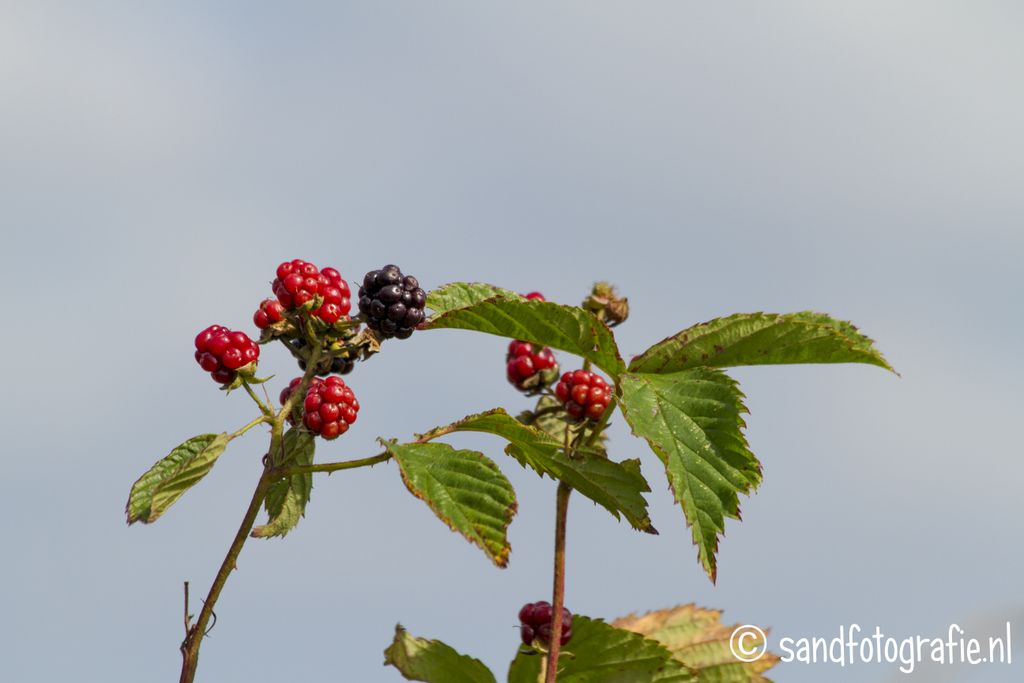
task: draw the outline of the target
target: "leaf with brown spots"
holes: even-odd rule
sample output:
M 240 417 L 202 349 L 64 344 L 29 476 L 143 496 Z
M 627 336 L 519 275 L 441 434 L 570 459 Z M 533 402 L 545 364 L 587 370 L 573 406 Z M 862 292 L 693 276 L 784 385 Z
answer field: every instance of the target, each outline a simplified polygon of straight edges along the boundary
M 751 662 L 742 662 L 734 657 L 730 648 L 730 638 L 738 625 L 726 626 L 721 623 L 721 611 L 699 608 L 693 604 L 689 604 L 639 615 L 631 615 L 612 621 L 613 626 L 634 632 L 659 642 L 671 652 L 674 658 L 696 673 L 699 683 L 771 683 L 761 674 L 778 664 L 779 656 L 768 652 L 758 660 Z M 748 646 L 755 646 L 760 643 L 750 642 Z

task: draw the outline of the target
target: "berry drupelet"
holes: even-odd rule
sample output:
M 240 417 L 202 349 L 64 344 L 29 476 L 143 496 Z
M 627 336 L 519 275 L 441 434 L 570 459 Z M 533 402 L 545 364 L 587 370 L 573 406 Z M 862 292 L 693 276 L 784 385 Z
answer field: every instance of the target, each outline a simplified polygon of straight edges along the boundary
M 259 308 L 255 313 L 253 317 L 254 322 L 257 327 L 262 330 L 282 320 L 285 312 L 284 306 L 276 299 L 267 299 L 261 303 Z

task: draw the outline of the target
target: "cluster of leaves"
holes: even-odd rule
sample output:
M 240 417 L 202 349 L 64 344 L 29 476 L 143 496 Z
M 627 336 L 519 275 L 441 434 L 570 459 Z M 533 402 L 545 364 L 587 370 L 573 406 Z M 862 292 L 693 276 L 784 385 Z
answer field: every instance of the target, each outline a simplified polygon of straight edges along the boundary
M 635 435 L 644 439 L 663 464 L 667 481 L 689 524 L 700 562 L 713 581 L 717 574 L 716 553 L 726 518 L 739 518 L 739 494 L 749 494 L 761 482 L 761 466 L 743 435 L 745 406 L 737 383 L 721 368 L 744 365 L 858 362 L 892 369 L 869 340 L 851 324 L 818 313 L 738 314 L 693 326 L 657 343 L 627 363 L 623 361 L 612 330 L 597 316 L 583 308 L 524 298 L 512 292 L 486 284 L 454 283 L 431 292 L 427 304 L 433 311 L 425 329 L 463 329 L 527 341 L 575 354 L 607 373 L 616 389 L 615 402 Z M 505 452 L 537 473 L 565 483 L 641 531 L 654 533 L 644 496 L 651 489 L 636 460 L 614 461 L 598 441 L 590 440 L 569 455 L 564 447 L 565 422 L 536 419 L 551 397 L 542 397 L 536 409 L 516 419 L 499 409 L 473 415 L 427 433 L 413 443 L 386 445 L 401 467 L 406 485 L 446 522 L 482 548 L 497 565 L 504 566 L 509 552 L 506 529 L 515 509 L 514 491 L 496 466 L 482 454 L 422 442 L 459 431 L 485 432 L 506 440 Z
M 778 656 L 768 654 L 753 662 L 738 662 L 730 651 L 730 637 L 736 627 L 721 624 L 721 612 L 699 608 L 691 604 L 637 616 L 631 615 L 609 623 L 576 615 L 573 622 L 574 635 L 571 645 L 560 660 L 558 680 L 566 683 L 766 683 L 762 674 L 778 662 Z M 385 664 L 395 667 L 406 679 L 428 683 L 497 683 L 497 677 L 480 661 L 457 651 L 441 642 L 412 636 L 399 624 L 392 643 L 385 651 Z M 520 650 L 512 660 L 506 680 L 510 683 L 536 683 L 543 669 L 542 658 Z
M 615 402 L 634 434 L 644 439 L 663 464 L 668 483 L 687 520 L 701 564 L 713 581 L 717 575 L 716 553 L 726 518 L 739 518 L 739 494 L 749 494 L 761 482 L 761 466 L 743 436 L 745 405 L 737 383 L 721 368 L 744 365 L 857 362 L 892 369 L 873 344 L 851 324 L 818 313 L 738 314 L 696 325 L 660 341 L 625 364 L 611 329 L 590 310 L 530 299 L 488 284 L 453 283 L 430 292 L 427 303 L 433 312 L 423 329 L 464 329 L 532 342 L 575 354 L 607 373 L 616 389 Z M 564 447 L 565 421 L 537 419 L 553 399 L 543 395 L 536 408 L 515 419 L 500 408 L 476 414 L 426 433 L 411 443 L 382 442 L 388 454 L 398 463 L 404 483 L 413 494 L 424 500 L 444 522 L 481 548 L 496 565 L 505 567 L 510 550 L 506 530 L 516 510 L 515 492 L 496 464 L 483 454 L 429 441 L 456 431 L 487 432 L 506 441 L 505 452 L 527 468 L 566 484 L 640 531 L 654 533 L 644 495 L 651 490 L 637 460 L 611 460 L 599 441 L 579 447 L 570 458 Z M 153 522 L 208 473 L 235 434 L 203 434 L 184 442 L 145 473 L 133 487 L 127 508 L 129 522 Z M 303 516 L 312 484 L 309 473 L 286 477 L 274 483 L 265 503 L 271 521 L 253 531 L 255 536 L 284 536 Z M 292 429 L 283 438 L 277 465 L 312 464 L 314 442 L 302 429 Z

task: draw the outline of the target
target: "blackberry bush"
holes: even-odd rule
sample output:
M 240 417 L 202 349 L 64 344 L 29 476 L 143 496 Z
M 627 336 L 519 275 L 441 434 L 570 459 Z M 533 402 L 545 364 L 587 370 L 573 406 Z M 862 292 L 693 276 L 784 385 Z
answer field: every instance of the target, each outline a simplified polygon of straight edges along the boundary
M 653 489 L 636 460 L 616 460 L 605 434 L 615 412 L 661 461 L 669 488 L 690 527 L 698 561 L 713 582 L 717 574 L 717 548 L 727 518 L 739 519 L 739 494 L 750 494 L 761 481 L 761 465 L 748 446 L 743 430 L 744 397 L 726 369 L 734 366 L 818 362 L 858 362 L 892 369 L 870 341 L 851 324 L 816 312 L 737 314 L 688 327 L 624 361 L 612 329 L 629 317 L 629 304 L 609 283 L 597 283 L 579 306 L 552 304 L 536 291 L 522 297 L 510 290 L 479 283 L 453 283 L 428 292 L 393 264 L 366 273 L 359 290 L 358 315 L 350 318 L 350 289 L 338 271 L 295 258 L 278 265 L 271 288 L 276 298 L 262 301 L 252 320 L 260 333 L 258 344 L 245 333 L 214 324 L 195 337 L 195 360 L 231 395 L 241 388 L 256 405 L 257 417 L 235 431 L 198 434 L 179 445 L 134 482 L 126 508 L 128 522 L 153 523 L 210 472 L 228 445 L 258 426 L 269 432 L 269 444 L 253 451 L 262 473 L 236 533 L 197 615 L 191 613 L 187 581 L 180 683 L 194 682 L 201 645 L 211 625 L 215 607 L 248 538 L 282 537 L 291 532 L 307 512 L 313 475 L 391 463 L 397 480 L 450 528 L 477 546 L 496 567 L 507 567 L 511 551 L 507 531 L 518 506 L 515 492 L 497 464 L 482 452 L 453 447 L 440 439 L 458 432 L 487 433 L 502 443 L 494 452 L 555 481 L 555 536 L 551 600 L 526 604 L 520 612 L 518 649 L 509 672 L 510 683 L 608 680 L 608 675 L 638 683 L 673 680 L 703 683 L 719 680 L 723 669 L 738 683 L 766 681 L 761 674 L 776 660 L 743 661 L 731 656 L 726 628 L 716 614 L 689 605 L 611 622 L 571 614 L 565 607 L 567 512 L 572 492 L 589 499 L 636 530 L 655 535 L 645 497 Z M 380 355 L 383 340 L 438 329 L 461 329 L 507 338 L 506 378 L 536 402 L 516 416 L 498 407 L 416 433 L 411 440 L 380 438 L 382 451 L 367 457 L 315 463 L 316 448 L 342 436 L 356 421 L 360 406 L 352 388 L 339 376 Z M 413 637 L 399 626 L 384 657 L 406 679 L 436 683 L 498 680 L 482 664 L 437 641 Z M 303 372 L 282 388 L 274 405 L 255 375 L 261 345 L 281 344 Z M 583 367 L 559 376 L 553 350 L 577 356 Z M 682 631 L 701 644 L 699 657 L 675 636 Z M 357 523 L 374 523 L 368 515 L 353 515 Z M 395 396 L 401 393 L 403 377 L 394 379 Z M 423 382 L 435 370 L 425 363 Z M 267 523 L 255 524 L 262 508 Z M 397 416 L 390 401 L 385 414 Z

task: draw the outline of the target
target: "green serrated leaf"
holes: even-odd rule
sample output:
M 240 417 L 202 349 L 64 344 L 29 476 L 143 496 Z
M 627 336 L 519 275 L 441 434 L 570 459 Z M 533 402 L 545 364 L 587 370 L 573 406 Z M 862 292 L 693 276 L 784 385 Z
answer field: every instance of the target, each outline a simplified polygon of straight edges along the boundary
M 505 451 L 525 466 L 529 466 L 539 474 L 564 482 L 583 495 L 604 507 L 618 519 L 621 513 L 633 527 L 651 533 L 656 533 L 647 513 L 647 503 L 642 494 L 651 490 L 641 472 L 639 460 L 628 460 L 618 463 L 607 459 L 602 451 L 581 449 L 576 458 L 569 459 L 562 450 L 562 445 L 545 432 L 523 424 L 510 416 L 502 408 L 469 416 L 447 427 L 441 428 L 435 432 L 469 431 L 489 433 L 503 438 L 509 442 Z
M 524 299 L 518 293 L 492 285 L 483 283 L 453 282 L 429 291 L 426 304 L 433 312 L 431 319 L 450 311 L 470 306 L 495 297 L 500 297 L 514 299 Z
M 188 490 L 210 471 L 232 437 L 225 433 L 200 435 L 189 439 L 173 449 L 169 454 L 157 462 L 133 484 L 126 508 L 127 520 L 129 524 L 137 522 L 150 523 L 156 520 Z
M 739 493 L 748 493 L 761 482 L 761 465 L 749 449 L 742 430 L 745 426 L 742 416 L 746 411 L 737 383 L 722 371 L 711 368 L 695 368 L 671 374 L 624 374 L 620 379 L 620 406 L 634 434 L 645 439 L 664 464 L 670 486 L 690 525 L 701 563 L 714 582 L 717 572 L 716 557 L 719 535 L 724 532 L 725 517 L 739 518 Z
M 255 527 L 250 536 L 260 538 L 283 537 L 297 525 L 304 513 L 311 494 L 313 478 L 311 473 L 303 473 L 285 477 L 274 482 L 269 489 L 264 504 L 269 520 L 267 524 Z M 304 430 L 292 428 L 285 433 L 282 440 L 283 450 L 279 465 L 311 465 L 314 459 L 315 447 L 314 435 Z
M 529 342 L 570 352 L 589 360 L 615 378 L 625 368 L 611 330 L 591 313 L 582 309 L 539 300 L 513 299 L 497 296 L 434 316 L 426 325 L 426 329 L 466 329 Z
M 656 344 L 632 360 L 629 367 L 630 372 L 669 373 L 695 367 L 723 367 L 749 365 L 811 363 L 866 363 L 893 370 L 869 338 L 859 333 L 854 325 L 820 313 L 800 312 L 787 314 L 754 313 L 733 315 L 693 326 Z
M 499 568 L 507 565 L 510 546 L 507 536 L 507 529 L 517 509 L 515 493 L 510 483 L 495 463 L 479 452 L 468 450 L 457 450 L 449 445 L 440 443 L 418 443 L 400 444 L 381 441 L 398 463 L 404 483 L 411 493 L 425 502 L 444 523 L 480 548 Z
M 573 619 L 573 638 L 563 649 L 558 665 L 558 682 L 564 683 L 695 683 L 698 679 L 663 646 L 658 642 L 626 630 L 617 628 L 602 621 L 576 615 Z M 519 652 L 511 664 L 508 677 L 509 683 L 536 683 L 541 672 L 541 656 Z
M 385 660 L 384 664 L 395 667 L 405 679 L 430 683 L 496 683 L 495 677 L 485 665 L 477 659 L 461 654 L 441 641 L 424 639 L 410 635 L 401 625 L 397 625 L 393 642 L 384 652 Z
M 728 626 L 721 623 L 721 611 L 704 609 L 691 604 L 668 609 L 649 612 L 640 616 L 632 615 L 611 622 L 614 626 L 641 634 L 647 638 L 658 641 L 670 651 L 676 659 L 695 672 L 700 683 L 771 683 L 761 674 L 771 668 L 780 660 L 774 653 L 766 653 L 756 661 L 746 662 L 737 660 L 730 647 L 730 639 L 739 625 Z M 747 643 L 744 647 L 756 647 L 764 642 L 755 640 Z

